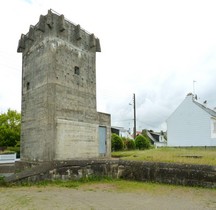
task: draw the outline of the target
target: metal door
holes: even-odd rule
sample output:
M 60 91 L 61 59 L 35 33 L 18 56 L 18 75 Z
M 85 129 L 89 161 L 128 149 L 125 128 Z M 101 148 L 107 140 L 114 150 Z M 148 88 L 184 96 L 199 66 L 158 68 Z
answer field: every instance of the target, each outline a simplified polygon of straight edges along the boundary
M 99 153 L 101 154 L 105 154 L 106 152 L 106 127 L 99 126 Z

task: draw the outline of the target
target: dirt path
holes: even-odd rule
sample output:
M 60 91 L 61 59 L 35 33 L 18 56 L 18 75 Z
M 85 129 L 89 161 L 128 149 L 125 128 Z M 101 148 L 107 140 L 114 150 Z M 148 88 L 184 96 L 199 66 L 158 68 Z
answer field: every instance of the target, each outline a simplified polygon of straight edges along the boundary
M 143 189 L 138 191 L 126 192 L 122 192 L 114 188 L 116 187 L 109 184 L 94 184 L 89 186 L 83 186 L 75 189 L 60 187 L 54 187 L 50 186 L 46 187 L 24 187 L 4 188 L 0 188 L 0 209 L 5 210 L 9 209 L 20 210 L 28 209 L 29 210 L 47 210 L 51 209 L 53 210 L 57 209 L 66 210 L 111 210 L 140 210 L 144 209 L 151 210 L 193 210 L 216 209 L 216 190 L 189 188 L 175 188 L 167 190 L 147 190 Z

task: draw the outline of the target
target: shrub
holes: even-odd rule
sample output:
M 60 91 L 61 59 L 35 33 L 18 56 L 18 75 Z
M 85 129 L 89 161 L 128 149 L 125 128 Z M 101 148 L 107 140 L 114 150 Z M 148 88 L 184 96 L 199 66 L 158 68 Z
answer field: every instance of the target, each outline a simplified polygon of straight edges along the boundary
M 8 109 L 7 113 L 0 114 L 0 146 L 2 147 L 15 146 L 20 140 L 21 121 L 21 114 L 14 110 L 12 110 Z
M 117 134 L 113 133 L 111 136 L 111 145 L 112 151 L 116 151 L 123 150 L 124 146 L 123 141 Z
M 127 144 L 126 146 L 127 140 L 127 138 L 125 137 L 121 137 L 121 138 L 123 142 L 123 149 L 126 150 L 127 150 Z
M 7 147 L 7 150 L 12 151 L 10 152 L 16 153 L 16 157 L 19 158 L 20 158 L 20 147 Z
M 14 154 L 16 152 L 12 151 L 6 150 L 2 152 L 0 152 L 0 154 Z
M 125 143 L 125 148 L 128 150 L 134 150 L 136 148 L 135 143 L 135 141 L 131 139 L 127 138 L 129 139 L 126 139 L 124 143 Z
M 7 183 L 5 181 L 3 176 L 0 176 L 0 186 L 7 186 Z
M 147 130 L 143 130 L 142 133 L 142 134 L 144 137 L 144 138 L 148 139 L 151 144 L 152 144 L 151 141 L 152 141 L 147 134 Z M 153 132 L 153 131 L 152 130 L 152 132 Z
M 142 149 L 149 149 L 151 146 L 151 144 L 148 138 L 147 138 L 142 135 L 138 135 L 135 140 L 136 149 L 137 148 L 141 150 Z

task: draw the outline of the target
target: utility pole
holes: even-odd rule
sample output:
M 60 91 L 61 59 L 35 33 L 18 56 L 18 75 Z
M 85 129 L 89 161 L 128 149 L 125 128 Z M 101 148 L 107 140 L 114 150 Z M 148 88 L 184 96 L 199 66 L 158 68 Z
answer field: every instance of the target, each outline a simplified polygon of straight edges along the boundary
M 134 140 L 136 137 L 136 101 L 135 94 L 133 94 L 133 103 L 134 107 L 133 105 L 134 113 Z

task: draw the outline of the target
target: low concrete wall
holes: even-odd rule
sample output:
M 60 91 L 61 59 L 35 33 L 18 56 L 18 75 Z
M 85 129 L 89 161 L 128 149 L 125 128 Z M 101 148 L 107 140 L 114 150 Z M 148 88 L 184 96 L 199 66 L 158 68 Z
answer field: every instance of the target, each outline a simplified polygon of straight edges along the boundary
M 35 163 L 17 162 L 16 170 L 21 170 L 21 172 L 9 177 L 5 177 L 7 182 L 24 182 L 29 181 L 33 182 L 43 180 L 63 179 L 64 180 L 77 180 L 84 177 L 97 176 L 106 176 L 116 178 L 120 178 L 128 180 L 147 181 L 172 184 L 192 186 L 200 186 L 205 187 L 216 188 L 216 166 L 197 165 L 164 163 L 146 162 L 125 161 L 121 160 L 75 160 L 71 161 L 58 161 L 42 163 Z
M 3 174 L 6 174 L 11 173 L 12 174 L 15 172 L 15 168 L 14 163 L 6 163 L 4 164 L 0 164 L 0 177 L 2 173 Z

